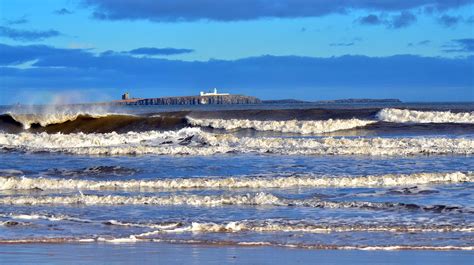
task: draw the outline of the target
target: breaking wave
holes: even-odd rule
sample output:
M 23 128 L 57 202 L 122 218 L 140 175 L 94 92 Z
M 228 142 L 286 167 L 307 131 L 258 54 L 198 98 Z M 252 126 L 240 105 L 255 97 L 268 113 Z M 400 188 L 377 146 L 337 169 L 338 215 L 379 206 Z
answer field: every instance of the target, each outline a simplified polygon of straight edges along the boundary
M 157 222 L 132 222 L 116 220 L 95 220 L 79 218 L 66 215 L 40 214 L 35 213 L 29 214 L 23 214 L 11 213 L 9 214 L 0 214 L 0 218 L 7 218 L 10 220 L 0 222 L 0 225 L 11 226 L 19 224 L 32 224 L 21 221 L 46 220 L 52 222 L 60 222 L 64 221 L 84 223 L 99 224 L 111 226 L 137 227 L 154 229 L 154 231 L 145 233 L 149 235 L 161 233 L 181 233 L 185 232 L 202 233 L 224 233 L 247 232 L 267 233 L 268 232 L 295 232 L 314 233 L 347 232 L 361 231 L 368 232 L 468 232 L 474 232 L 474 226 L 465 223 L 453 224 L 439 224 L 431 222 L 425 222 L 419 223 L 411 221 L 398 221 L 394 223 L 390 221 L 362 222 L 355 220 L 354 221 L 320 220 L 315 221 L 309 220 L 290 220 L 278 218 L 274 219 L 264 219 L 246 220 L 219 222 L 171 221 L 164 220 Z
M 353 232 L 357 231 L 370 232 L 393 232 L 397 233 L 430 232 L 474 232 L 474 227 L 470 226 L 436 225 L 400 225 L 362 224 L 321 224 L 298 221 L 282 220 L 244 220 L 242 221 L 233 221 L 225 223 L 203 222 L 193 222 L 189 225 L 185 226 L 178 226 L 174 228 L 163 230 L 168 233 L 196 232 L 201 233 L 225 233 L 248 232 L 268 233 L 269 232 L 288 232 L 318 233 L 341 232 Z
M 388 122 L 401 123 L 474 123 L 474 112 L 455 113 L 448 111 L 421 111 L 405 109 L 401 109 L 387 108 L 388 109 L 383 109 L 376 115 L 380 120 Z
M 0 115 L 0 129 L 6 132 L 17 133 L 27 130 L 31 132 L 64 133 L 107 133 L 112 132 L 125 133 L 131 131 L 140 132 L 145 131 L 179 129 L 190 126 L 205 127 L 228 130 L 249 129 L 260 131 L 270 131 L 283 133 L 314 134 L 328 133 L 362 128 L 378 130 L 384 129 L 389 130 L 394 128 L 386 123 L 404 124 L 419 123 L 474 124 L 474 112 L 426 111 L 403 109 L 387 108 L 382 110 L 372 109 L 350 110 L 324 110 L 320 109 L 300 110 L 266 110 L 246 112 L 232 111 L 193 112 L 187 111 L 161 113 L 157 115 L 135 115 L 114 113 L 99 109 L 95 111 L 87 111 L 69 110 L 45 112 L 37 114 L 31 114 L 8 112 Z
M 260 131 L 271 131 L 287 133 L 314 134 L 324 133 L 350 129 L 361 127 L 377 122 L 377 121 L 353 119 L 335 120 L 331 119 L 327 120 L 289 120 L 281 121 L 269 120 L 265 121 L 244 119 L 245 120 L 237 119 L 200 119 L 187 117 L 187 122 L 194 126 L 198 126 L 209 127 L 228 130 L 241 129 L 252 129 Z
M 234 196 L 221 196 L 217 195 L 213 196 L 185 195 L 173 195 L 165 197 L 151 196 L 131 196 L 109 195 L 105 196 L 95 195 L 84 195 L 58 196 L 43 196 L 39 197 L 29 196 L 16 196 L 10 197 L 6 196 L 0 198 L 0 204 L 19 205 L 162 205 L 160 206 L 170 205 L 208 206 L 207 207 L 227 205 L 285 205 L 280 199 L 273 195 L 264 193 L 258 193 L 256 194 L 250 194 Z
M 180 178 L 153 180 L 98 181 L 90 180 L 64 179 L 46 178 L 8 177 L 0 177 L 0 190 L 28 190 L 32 189 L 51 190 L 114 190 L 118 189 L 131 190 L 164 189 L 188 189 L 203 188 L 207 189 L 236 188 L 279 188 L 302 187 L 356 187 L 403 186 L 433 184 L 443 184 L 469 182 L 474 182 L 474 172 L 455 172 L 451 173 L 419 173 L 404 175 L 396 175 L 392 174 L 377 176 L 337 177 L 312 176 L 258 177 L 245 176 L 237 177 L 213 178 L 208 177 Z
M 0 133 L 0 148 L 7 150 L 13 150 L 35 152 L 61 152 L 74 154 L 95 155 L 124 155 L 147 154 L 176 155 L 210 155 L 222 153 L 267 153 L 293 155 L 392 155 L 397 156 L 427 154 L 474 154 L 474 139 L 468 138 L 423 137 L 409 138 L 336 138 L 332 137 L 312 138 L 283 138 L 261 137 L 237 137 L 231 134 L 215 134 L 202 131 L 198 128 L 185 128 L 177 131 L 164 131 L 131 132 L 124 134 L 113 133 L 99 134 L 88 134 L 80 133 L 64 134 L 30 133 L 10 134 Z
M 423 111 L 403 109 L 386 108 L 379 111 L 372 120 L 366 119 L 358 119 L 356 116 L 350 119 L 338 119 L 316 120 L 267 120 L 245 119 L 234 119 L 202 118 L 186 117 L 189 124 L 194 126 L 209 127 L 219 129 L 231 130 L 240 129 L 253 129 L 259 131 L 271 131 L 287 133 L 314 134 L 326 133 L 365 127 L 376 123 L 380 121 L 395 123 L 465 123 L 470 124 L 474 123 L 474 113 L 455 113 L 448 111 Z
M 66 112 L 56 112 L 44 114 L 20 114 L 9 112 L 5 114 L 13 118 L 16 122 L 21 123 L 24 129 L 29 129 L 36 124 L 43 127 L 53 124 L 58 124 L 70 121 L 74 121 L 79 117 L 100 118 L 105 117 L 111 115 L 115 115 L 110 113 L 100 113 Z
M 36 214 L 0 214 L 0 218 L 8 218 L 14 220 L 14 221 L 19 220 L 45 220 L 53 222 L 63 221 L 67 221 L 84 223 L 88 223 L 95 222 L 91 220 L 72 217 L 65 215 L 56 215 L 48 214 L 50 215 L 42 214 L 38 214 L 34 213 Z
M 138 205 L 161 206 L 177 206 L 181 205 L 186 206 L 212 207 L 232 205 L 249 206 L 281 206 L 341 209 L 382 210 L 398 210 L 421 211 L 440 213 L 473 213 L 473 210 L 459 206 L 439 205 L 434 205 L 426 206 L 409 203 L 379 202 L 351 201 L 323 201 L 319 199 L 293 199 L 281 198 L 269 193 L 260 192 L 258 193 L 249 193 L 241 195 L 211 195 L 207 196 L 195 195 L 146 196 L 97 195 L 86 195 L 82 194 L 78 195 L 56 196 L 5 196 L 0 198 L 0 204 L 9 205 L 112 205 Z
M 42 132 L 53 133 L 107 133 L 111 132 L 126 133 L 132 131 L 138 132 L 145 131 L 179 129 L 187 126 L 184 114 L 177 113 L 177 114 L 146 116 L 101 112 L 96 113 L 92 112 L 57 112 L 59 113 L 41 114 L 25 114 L 7 113 L 0 116 L 0 131 L 12 133 L 20 133 L 25 131 L 38 133 Z

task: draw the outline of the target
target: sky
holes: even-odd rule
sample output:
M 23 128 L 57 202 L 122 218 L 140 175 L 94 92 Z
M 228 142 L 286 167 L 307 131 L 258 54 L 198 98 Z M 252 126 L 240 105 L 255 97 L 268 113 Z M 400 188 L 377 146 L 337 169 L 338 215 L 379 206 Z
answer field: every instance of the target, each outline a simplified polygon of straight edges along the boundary
M 275 0 L 41 0 L 0 0 L 0 104 L 31 103 L 62 103 L 95 102 L 119 99 L 121 94 L 127 90 L 133 97 L 151 97 L 191 95 L 217 87 L 223 92 L 256 96 L 263 99 L 282 99 L 321 100 L 351 98 L 398 98 L 404 101 L 474 101 L 474 0 Z

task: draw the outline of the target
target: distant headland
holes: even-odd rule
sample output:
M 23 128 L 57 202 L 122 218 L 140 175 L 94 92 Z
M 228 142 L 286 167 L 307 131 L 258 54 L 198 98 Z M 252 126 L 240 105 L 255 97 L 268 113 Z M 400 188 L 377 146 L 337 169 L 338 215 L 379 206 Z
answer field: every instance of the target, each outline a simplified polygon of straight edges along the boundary
M 310 101 L 306 101 L 294 99 L 268 100 L 262 100 L 256 97 L 244 95 L 225 93 L 219 93 L 215 87 L 213 91 L 207 92 L 200 91 L 199 95 L 191 96 L 176 96 L 152 98 L 132 98 L 128 92 L 124 93 L 121 98 L 122 99 L 109 102 L 113 104 L 128 105 L 197 105 L 230 104 L 293 104 L 316 103 L 393 103 L 400 103 L 400 99 L 344 99 L 330 100 Z

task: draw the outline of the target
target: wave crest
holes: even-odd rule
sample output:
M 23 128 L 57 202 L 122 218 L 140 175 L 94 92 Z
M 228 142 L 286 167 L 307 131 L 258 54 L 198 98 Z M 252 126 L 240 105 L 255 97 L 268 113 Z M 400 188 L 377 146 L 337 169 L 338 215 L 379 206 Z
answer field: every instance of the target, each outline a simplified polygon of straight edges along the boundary
M 21 123 L 24 129 L 30 129 L 32 125 L 37 124 L 43 127 L 54 124 L 58 124 L 66 122 L 75 120 L 81 116 L 94 118 L 98 118 L 105 117 L 109 115 L 114 115 L 111 113 L 73 112 L 58 112 L 39 114 L 20 114 L 11 112 L 5 113 L 13 118 L 16 122 Z
M 331 132 L 351 129 L 364 126 L 375 123 L 376 121 L 355 119 L 340 119 L 318 120 L 287 120 L 283 121 L 269 120 L 263 121 L 259 120 L 239 119 L 202 119 L 187 117 L 188 123 L 194 126 L 209 127 L 228 130 L 241 129 L 253 129 L 259 131 L 271 131 L 287 133 L 314 134 Z
M 401 123 L 474 123 L 474 112 L 455 113 L 448 111 L 419 111 L 415 110 L 403 109 L 386 108 L 381 110 L 377 115 L 378 119 L 388 122 Z
M 9 205 L 113 205 L 139 205 L 162 206 L 174 206 L 183 205 L 188 206 L 211 207 L 234 205 L 250 206 L 301 207 L 317 208 L 340 209 L 383 210 L 396 210 L 419 211 L 438 213 L 467 213 L 472 214 L 474 211 L 470 208 L 464 208 L 460 206 L 436 205 L 430 205 L 426 206 L 408 203 L 380 202 L 356 201 L 323 201 L 317 198 L 303 199 L 293 199 L 281 198 L 269 193 L 259 192 L 257 193 L 248 193 L 240 195 L 210 195 L 206 196 L 196 195 L 190 195 L 150 196 L 94 195 L 85 195 L 45 196 L 5 196 L 0 198 L 0 204 Z
M 309 233 L 351 232 L 357 231 L 372 232 L 393 232 L 397 233 L 401 232 L 405 233 L 422 232 L 474 232 L 474 227 L 470 226 L 433 225 L 393 225 L 353 224 L 344 225 L 338 224 L 321 224 L 297 221 L 283 220 L 268 220 L 260 221 L 245 220 L 241 221 L 233 221 L 225 223 L 204 222 L 192 222 L 190 226 L 172 228 L 164 230 L 168 233 L 174 232 L 178 233 L 185 232 L 214 233 L 256 232 L 260 233 L 265 232 L 285 232 L 298 233 L 298 232 Z
M 332 137 L 312 138 L 305 138 L 237 137 L 231 134 L 216 134 L 204 132 L 197 128 L 185 128 L 177 131 L 168 131 L 162 132 L 154 131 L 140 132 L 131 132 L 124 134 L 111 133 L 99 134 L 87 134 L 81 133 L 63 134 L 31 133 L 9 134 L 0 133 L 0 148 L 34 152 L 60 152 L 84 155 L 112 155 L 149 154 L 172 155 L 210 155 L 222 153 L 268 153 L 290 155 L 350 155 L 397 156 L 427 154 L 474 154 L 474 139 L 468 138 L 423 137 L 413 138 L 336 138 Z
M 102 181 L 69 179 L 38 178 L 16 177 L 0 177 L 0 190 L 27 190 L 31 189 L 54 190 L 65 190 L 69 189 L 90 190 L 122 189 L 127 190 L 166 189 L 171 189 L 175 190 L 182 189 L 207 188 L 207 189 L 252 188 L 279 188 L 302 187 L 359 187 L 400 186 L 434 184 L 443 184 L 467 182 L 474 182 L 474 172 L 453 172 L 451 173 L 419 173 L 404 175 L 396 175 L 392 174 L 377 176 L 335 177 L 313 176 L 255 177 L 248 176 L 217 178 L 204 177 L 151 180 Z

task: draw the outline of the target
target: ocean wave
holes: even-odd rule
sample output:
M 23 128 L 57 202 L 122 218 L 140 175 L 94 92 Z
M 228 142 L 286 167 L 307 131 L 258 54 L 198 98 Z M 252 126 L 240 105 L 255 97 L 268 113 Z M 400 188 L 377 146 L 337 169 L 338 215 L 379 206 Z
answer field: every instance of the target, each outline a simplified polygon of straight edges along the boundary
M 114 190 L 122 189 L 127 190 L 168 189 L 170 190 L 204 188 L 208 189 L 265 188 L 317 187 L 358 187 L 403 186 L 458 183 L 467 182 L 474 182 L 474 172 L 451 172 L 449 173 L 425 173 L 403 174 L 397 175 L 391 174 L 375 176 L 337 177 L 317 176 L 309 174 L 300 176 L 278 176 L 258 177 L 246 176 L 217 178 L 213 177 L 178 178 L 154 180 L 99 181 L 70 179 L 14 177 L 0 177 L 0 190 L 28 190 L 32 189 L 51 190 Z
M 394 220 L 380 220 L 376 219 L 371 222 L 354 220 L 319 220 L 315 221 L 311 220 L 290 220 L 278 218 L 274 219 L 256 219 L 219 222 L 185 221 L 170 221 L 164 220 L 157 222 L 135 222 L 115 220 L 95 220 L 72 217 L 67 215 L 43 214 L 32 213 L 26 214 L 11 213 L 9 214 L 0 214 L 0 218 L 8 218 L 9 220 L 0 222 L 0 225 L 11 226 L 18 224 L 33 224 L 30 222 L 21 222 L 25 220 L 33 221 L 38 220 L 46 220 L 52 222 L 61 222 L 66 221 L 71 222 L 88 223 L 96 225 L 132 227 L 148 228 L 154 230 L 141 234 L 141 237 L 165 233 L 181 233 L 185 232 L 200 233 L 226 233 L 249 232 L 265 233 L 280 232 L 320 233 L 341 232 L 392 232 L 396 233 L 425 232 L 461 232 L 470 233 L 474 232 L 474 226 L 465 223 L 451 224 L 439 224 L 435 222 L 415 222 L 411 220 L 392 222 Z
M 437 232 L 463 232 L 470 233 L 474 232 L 474 226 L 454 225 L 438 225 L 434 224 L 426 225 L 400 225 L 360 224 L 320 224 L 307 222 L 286 220 L 244 220 L 242 221 L 231 221 L 226 223 L 204 222 L 193 222 L 189 225 L 172 228 L 166 228 L 162 232 L 171 233 L 181 233 L 185 232 L 202 233 L 227 233 L 248 232 L 267 233 L 280 232 L 303 233 L 320 233 L 343 232 L 383 232 L 406 233 Z
M 319 208 L 340 209 L 383 210 L 398 210 L 423 211 L 437 213 L 473 213 L 473 210 L 459 206 L 439 205 L 431 205 L 427 206 L 414 204 L 383 202 L 349 201 L 323 201 L 317 198 L 305 199 L 293 199 L 281 198 L 270 193 L 259 192 L 257 193 L 248 193 L 241 195 L 211 195 L 207 196 L 195 195 L 146 196 L 97 195 L 86 195 L 82 194 L 78 195 L 54 196 L 5 196 L 0 198 L 0 204 L 9 205 L 113 205 L 138 205 L 161 206 L 180 206 L 178 205 L 205 207 L 214 207 L 231 205 L 250 206 L 273 206 L 278 207 L 282 206 Z
M 437 224 L 415 223 L 411 222 L 394 224 L 390 223 L 383 224 L 377 223 L 323 223 L 301 220 L 269 219 L 263 220 L 249 220 L 231 221 L 219 223 L 213 222 L 173 222 L 153 223 L 149 224 L 124 222 L 113 220 L 109 220 L 109 225 L 127 226 L 134 227 L 147 227 L 154 230 L 149 232 L 144 233 L 134 236 L 139 238 L 143 238 L 165 233 L 184 233 L 188 232 L 195 233 L 235 233 L 242 232 L 273 233 L 277 232 L 284 233 L 290 232 L 293 233 L 321 233 L 344 232 L 380 232 L 403 233 L 417 233 L 436 232 L 440 233 L 447 232 L 457 232 L 470 233 L 474 232 L 474 226 L 467 224 Z
M 474 123 L 474 112 L 455 113 L 448 111 L 420 111 L 416 110 L 402 109 L 387 108 L 381 110 L 377 115 L 378 119 L 388 122 L 401 123 Z
M 44 220 L 57 223 L 67 221 L 65 222 L 70 222 L 88 224 L 112 226 L 139 227 L 144 228 L 166 230 L 171 230 L 183 225 L 181 222 L 177 222 L 167 221 L 159 223 L 139 223 L 127 222 L 115 220 L 95 220 L 75 217 L 67 215 L 61 214 L 27 213 L 10 213 L 8 214 L 4 213 L 0 214 L 0 218 L 10 219 L 2 222 L 8 225 L 8 222 L 14 223 L 25 223 L 18 220 L 28 220 L 32 222 L 26 222 L 30 225 L 33 221 L 40 220 Z M 2 225 L 1 221 L 0 225 Z
M 0 115 L 0 131 L 12 133 L 31 132 L 64 133 L 76 133 L 80 132 L 87 133 L 108 133 L 112 132 L 125 133 L 132 131 L 138 132 L 143 131 L 164 130 L 179 129 L 188 126 L 183 114 L 175 114 L 152 116 L 127 114 L 107 112 L 58 112 L 34 114 L 26 114 L 9 112 Z
M 37 114 L 22 114 L 11 112 L 7 112 L 6 114 L 13 118 L 16 122 L 21 123 L 24 129 L 30 129 L 32 125 L 37 124 L 43 127 L 53 124 L 58 124 L 70 121 L 75 121 L 79 116 L 94 118 L 98 118 L 105 117 L 111 115 L 117 115 L 119 114 L 107 113 L 80 112 L 66 112 L 57 112 Z
M 26 148 L 42 148 L 49 147 L 50 149 L 65 148 L 98 147 L 129 146 L 157 146 L 175 143 L 181 143 L 180 141 L 190 136 L 197 136 L 201 135 L 201 131 L 196 128 L 186 128 L 178 131 L 168 131 L 162 132 L 156 131 L 140 132 L 142 133 L 132 132 L 124 134 L 119 134 L 114 132 L 103 134 L 86 134 L 82 133 L 66 134 L 31 133 L 9 134 L 0 133 L 0 145 L 12 147 L 17 146 L 22 146 Z
M 469 124 L 474 123 L 474 112 L 456 113 L 448 111 L 424 111 L 404 109 L 387 108 L 381 110 L 375 115 L 374 120 L 364 119 L 358 119 L 355 112 L 354 117 L 349 119 L 337 119 L 315 120 L 267 120 L 245 119 L 234 119 L 204 118 L 186 117 L 188 123 L 194 126 L 207 127 L 229 130 L 242 129 L 253 129 L 259 131 L 270 131 L 288 133 L 311 134 L 327 133 L 332 132 L 366 127 L 368 125 L 374 124 L 380 121 L 396 123 L 467 123 Z
M 198 128 L 185 128 L 180 130 L 160 132 L 156 131 L 139 132 L 131 132 L 124 134 L 113 133 L 99 134 L 86 134 L 82 133 L 66 134 L 29 133 L 11 134 L 0 133 L 0 148 L 12 150 L 35 152 L 60 152 L 84 155 L 124 155 L 147 154 L 172 155 L 209 155 L 227 153 L 267 153 L 291 155 L 348 155 L 401 156 L 425 154 L 460 154 L 465 155 L 474 153 L 474 139 L 464 138 L 425 137 L 409 138 L 369 138 L 365 137 L 353 138 L 336 138 L 332 137 L 314 138 L 283 138 L 261 137 L 237 137 L 231 134 L 215 134 L 202 131 Z
M 53 222 L 66 221 L 76 222 L 81 223 L 90 223 L 95 222 L 89 219 L 78 218 L 65 215 L 61 214 L 46 214 L 34 213 L 28 214 L 16 213 L 12 213 L 8 214 L 2 213 L 0 216 L 2 218 L 6 218 L 14 220 L 32 220 L 30 221 L 37 220 L 45 220 Z
M 85 168 L 75 169 L 53 168 L 52 167 L 42 174 L 49 176 L 62 176 L 72 178 L 80 177 L 84 176 L 91 177 L 99 177 L 122 176 L 127 176 L 135 174 L 140 171 L 138 169 L 120 166 L 100 166 L 93 166 Z M 0 169 L 0 176 L 5 175 L 10 176 L 10 174 L 3 173 Z M 17 174 L 11 174 L 14 175 L 19 175 Z
M 0 204 L 19 205 L 107 205 L 162 205 L 160 206 L 173 205 L 205 206 L 209 207 L 227 205 L 285 205 L 277 197 L 271 194 L 263 193 L 258 193 L 254 194 L 249 194 L 234 196 L 217 196 L 179 195 L 174 195 L 165 197 L 151 196 L 131 196 L 109 195 L 105 196 L 97 195 L 81 195 L 59 196 L 42 196 L 38 197 L 32 196 L 12 196 L 14 197 L 5 196 L 0 198 Z
M 371 120 L 349 119 L 309 120 L 287 120 L 283 121 L 269 120 L 264 121 L 244 119 L 202 119 L 187 117 L 188 123 L 194 126 L 209 127 L 228 130 L 241 129 L 252 129 L 260 131 L 271 131 L 287 133 L 314 134 L 332 132 L 342 130 L 352 129 L 365 126 L 377 122 Z
M 57 132 L 68 133 L 80 132 L 89 133 L 106 133 L 116 131 L 122 133 L 133 131 L 150 131 L 155 130 L 178 129 L 188 126 L 209 127 L 228 130 L 245 129 L 251 129 L 259 131 L 269 131 L 285 133 L 312 134 L 318 134 L 362 128 L 372 128 L 371 125 L 384 126 L 380 122 L 401 123 L 459 123 L 470 124 L 474 123 L 474 112 L 455 113 L 448 111 L 426 111 L 403 109 L 387 108 L 379 111 L 375 110 L 362 110 L 324 111 L 316 109 L 312 112 L 307 110 L 294 110 L 280 113 L 275 109 L 273 117 L 269 111 L 263 113 L 251 112 L 246 116 L 237 112 L 179 112 L 162 113 L 158 115 L 137 115 L 111 112 L 104 109 L 90 110 L 60 110 L 48 111 L 32 114 L 11 111 L 0 115 L 0 130 L 17 133 L 25 130 L 53 133 Z

